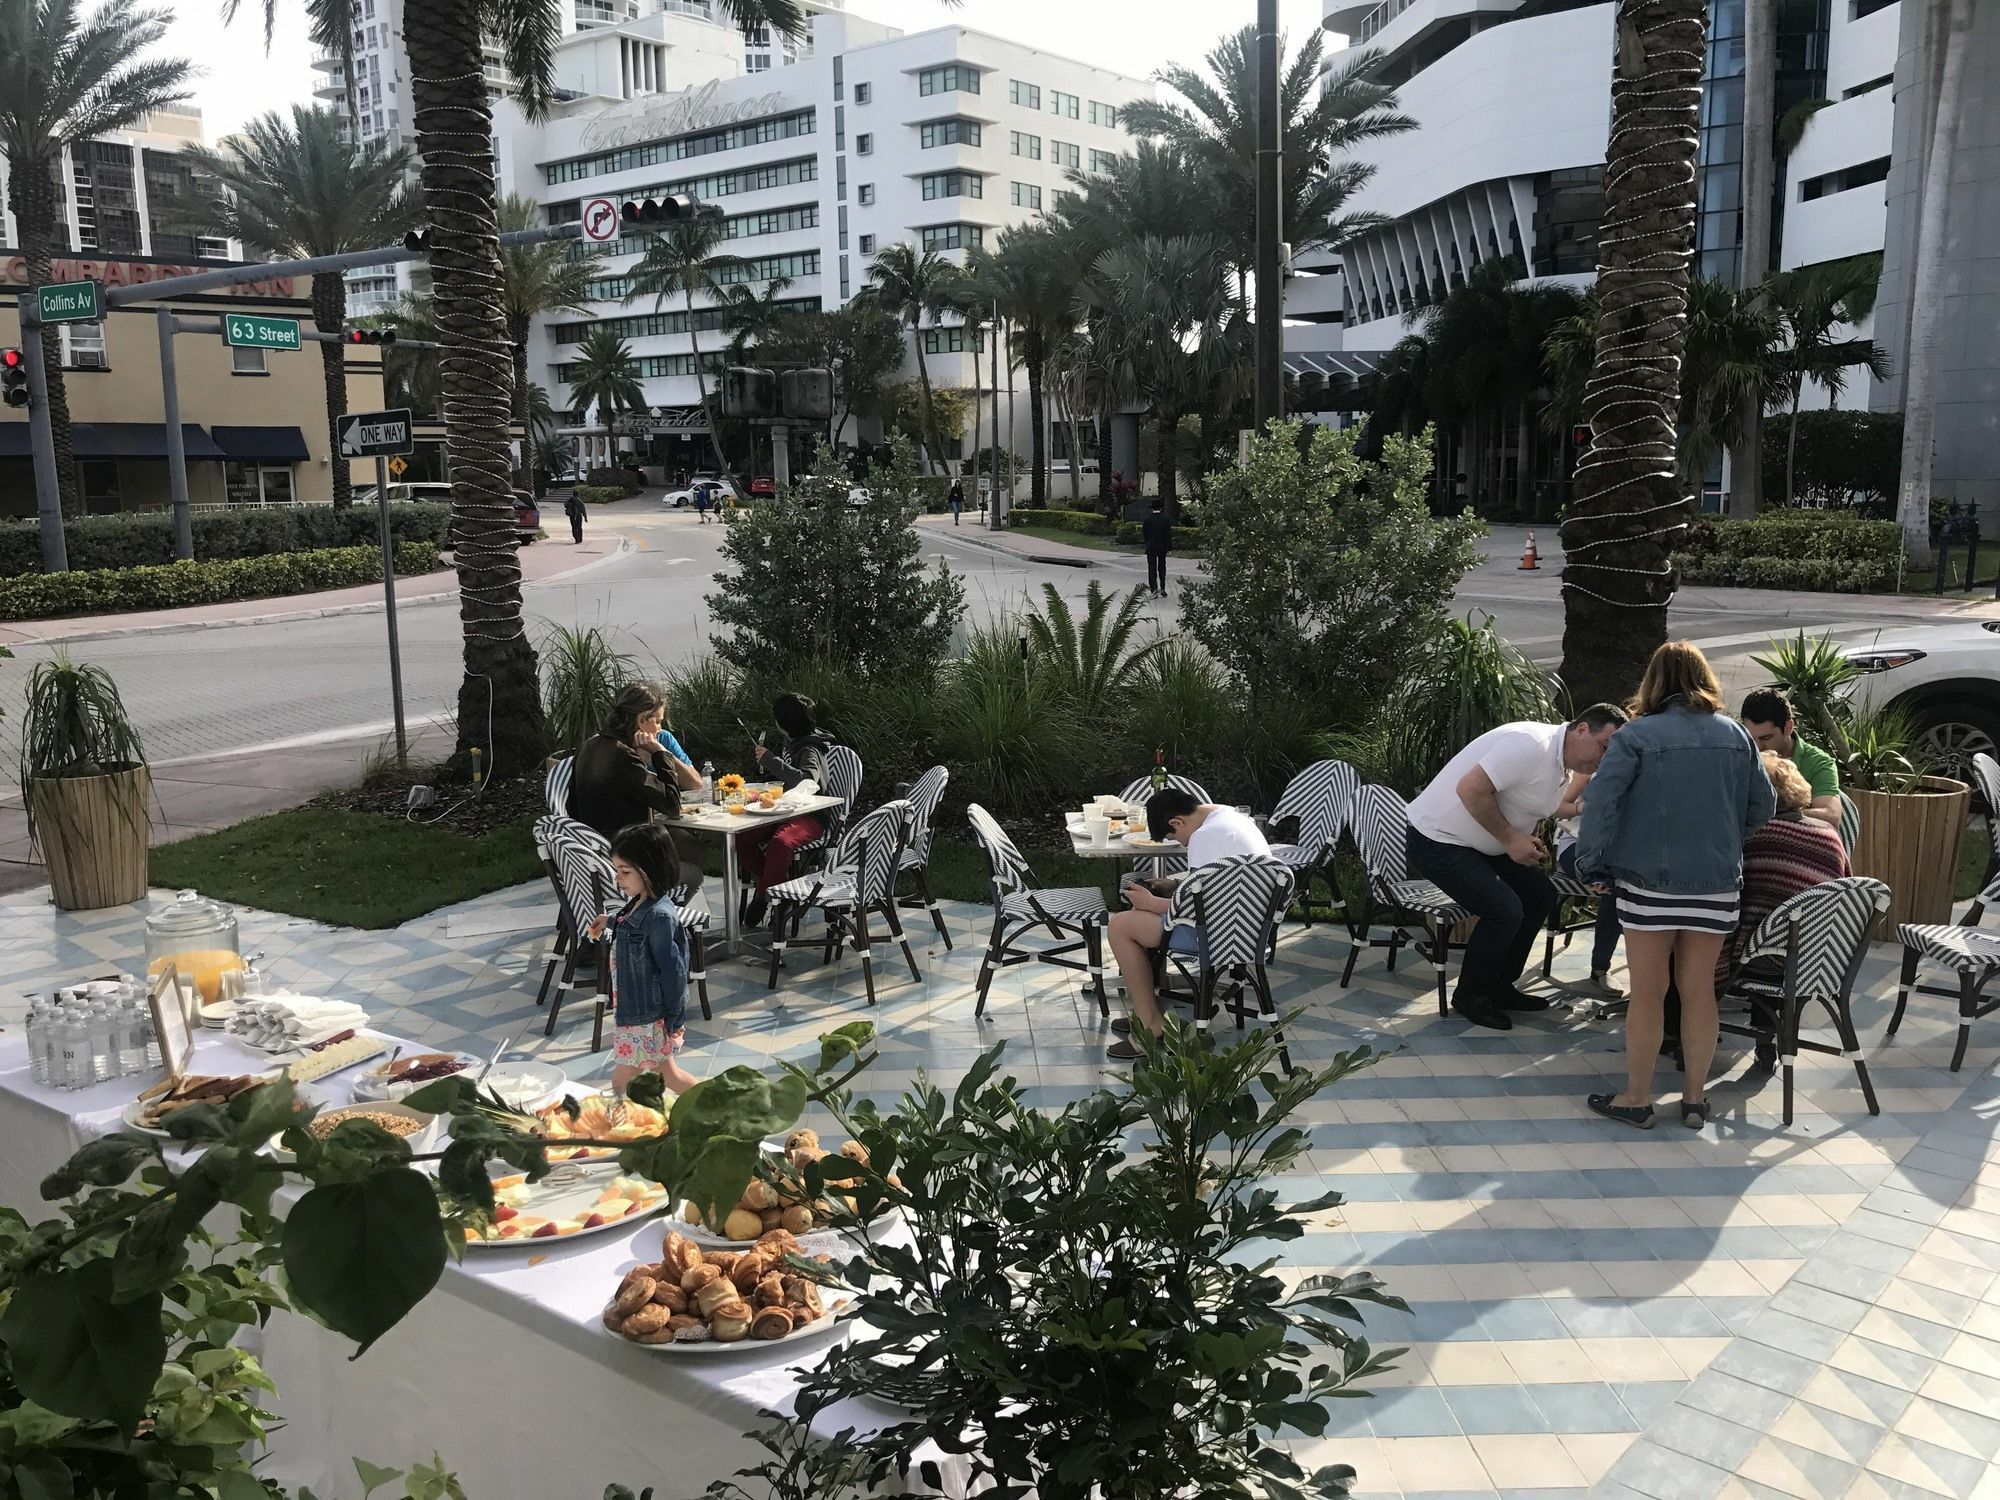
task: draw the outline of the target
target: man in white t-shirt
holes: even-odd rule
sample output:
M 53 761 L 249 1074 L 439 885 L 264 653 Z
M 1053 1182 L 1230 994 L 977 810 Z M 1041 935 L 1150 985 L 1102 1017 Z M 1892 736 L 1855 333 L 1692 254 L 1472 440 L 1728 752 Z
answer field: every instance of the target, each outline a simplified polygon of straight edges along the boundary
M 1452 1008 L 1476 1025 L 1510 1030 L 1510 1012 L 1546 1009 L 1549 998 L 1525 994 L 1517 987 L 1538 933 L 1556 899 L 1543 863 L 1548 852 L 1534 830 L 1561 807 L 1572 772 L 1593 773 L 1611 737 L 1628 716 L 1615 705 L 1598 704 L 1570 724 L 1510 723 L 1485 733 L 1459 752 L 1409 805 L 1409 864 L 1413 874 L 1429 880 L 1479 920 L 1464 950 Z
M 1153 794 L 1147 801 L 1148 832 L 1154 841 L 1176 840 L 1186 847 L 1191 869 L 1240 855 L 1270 855 L 1269 843 L 1251 818 L 1229 807 L 1200 802 L 1181 788 L 1169 787 Z M 1166 919 L 1171 881 L 1129 885 L 1123 894 L 1133 909 L 1113 914 L 1109 927 L 1111 947 L 1138 1022 L 1156 1035 L 1162 1028 L 1162 1014 L 1154 992 L 1150 952 L 1169 940 Z M 1115 1061 L 1135 1061 L 1141 1054 L 1129 1037 L 1133 1022 L 1121 1017 L 1112 1027 L 1123 1034 L 1107 1053 Z M 1174 951 L 1193 952 L 1193 934 L 1183 929 L 1172 930 Z

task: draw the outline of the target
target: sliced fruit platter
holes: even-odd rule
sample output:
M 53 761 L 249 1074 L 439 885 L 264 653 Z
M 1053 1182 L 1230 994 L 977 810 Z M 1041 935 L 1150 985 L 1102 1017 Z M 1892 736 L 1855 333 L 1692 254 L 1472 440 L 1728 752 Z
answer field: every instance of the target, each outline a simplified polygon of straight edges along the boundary
M 576 1100 L 566 1100 L 536 1112 L 539 1133 L 554 1143 L 547 1152 L 550 1162 L 616 1162 L 617 1146 L 562 1146 L 565 1140 L 630 1141 L 665 1133 L 668 1118 L 662 1111 L 621 1098 L 599 1094 Z
M 538 1183 L 528 1183 L 524 1174 L 513 1173 L 493 1178 L 496 1205 L 492 1223 L 484 1232 L 470 1227 L 464 1233 L 469 1245 L 491 1248 L 590 1235 L 629 1224 L 667 1206 L 667 1192 L 657 1184 L 639 1178 L 619 1176 L 606 1183 L 600 1175 L 584 1181 L 579 1171 L 561 1168 Z
M 733 1208 L 718 1222 L 705 1219 L 695 1204 L 683 1201 L 680 1211 L 689 1239 L 704 1246 L 742 1245 L 759 1239 L 778 1229 L 799 1236 L 832 1234 L 835 1204 L 830 1196 L 814 1200 L 759 1177 L 751 1180 Z M 823 1149 L 817 1131 L 801 1127 L 786 1137 L 783 1150 L 769 1150 L 774 1168 L 781 1160 L 800 1173 L 812 1162 L 836 1154 L 867 1164 L 866 1147 L 849 1139 L 835 1154 Z M 891 1209 L 876 1219 L 878 1224 L 894 1215 Z M 892 1173 L 887 1180 L 896 1185 L 900 1180 Z M 845 1199 L 845 1206 L 852 1210 L 853 1199 Z
M 743 1251 L 709 1251 L 677 1231 L 667 1232 L 659 1261 L 642 1263 L 625 1272 L 602 1316 L 606 1329 L 626 1341 L 677 1354 L 707 1354 L 768 1345 L 833 1333 L 848 1302 L 790 1267 L 785 1257 L 802 1253 L 799 1241 L 783 1229 L 769 1232 Z M 831 1265 L 830 1257 L 818 1256 L 819 1264 Z

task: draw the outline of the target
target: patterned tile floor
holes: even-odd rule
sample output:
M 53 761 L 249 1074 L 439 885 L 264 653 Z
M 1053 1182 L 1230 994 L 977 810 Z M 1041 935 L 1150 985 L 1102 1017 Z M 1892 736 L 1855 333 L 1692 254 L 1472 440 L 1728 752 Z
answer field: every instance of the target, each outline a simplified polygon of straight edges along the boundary
M 1291 1045 L 1309 1058 L 1364 1041 L 1403 1050 L 1310 1109 L 1313 1151 L 1287 1193 L 1340 1189 L 1349 1200 L 1291 1248 L 1300 1267 L 1374 1268 L 1414 1311 L 1374 1315 L 1370 1335 L 1412 1350 L 1372 1399 L 1341 1405 L 1337 1432 L 1310 1445 L 1314 1460 L 1354 1463 L 1362 1496 L 1453 1497 L 1948 1496 L 2000 1500 L 2000 1083 L 1994 1071 L 2000 1023 L 1988 1024 L 1959 1075 L 1950 1074 L 1948 1002 L 1918 999 L 1895 1045 L 1881 1040 L 1893 986 L 1893 950 L 1874 950 L 1857 1016 L 1884 1113 L 1868 1116 L 1849 1065 L 1826 1057 L 1802 1062 L 1796 1124 L 1781 1127 L 1776 1083 L 1750 1075 L 1746 1046 L 1725 1037 L 1715 1123 L 1699 1135 L 1665 1122 L 1645 1135 L 1588 1116 L 1581 1098 L 1620 1068 L 1616 1028 L 1578 1024 L 1559 1010 L 1498 1035 L 1439 1020 L 1419 969 L 1365 956 L 1351 990 L 1337 986 L 1346 938 L 1326 926 L 1288 933 L 1275 977 L 1280 1005 L 1308 1007 Z M 378 1024 L 436 1047 L 486 1051 L 505 1038 L 587 1080 L 608 1073 L 608 1052 L 590 1056 L 588 1014 L 580 1005 L 547 1040 L 534 1001 L 549 905 L 546 891 L 524 885 L 383 933 L 353 933 L 261 913 L 243 913 L 245 942 L 288 987 L 363 1001 Z M 971 1016 L 983 911 L 949 907 L 956 948 L 920 946 L 921 983 L 883 963 L 875 1092 L 891 1097 L 923 1067 L 945 1082 L 995 1039 L 1008 1042 L 1008 1066 L 1047 1104 L 1082 1096 L 1106 1076 L 1104 1030 L 1071 974 L 1024 965 L 1000 976 L 986 1021 Z M 809 1051 L 820 1030 L 866 1013 L 857 962 L 808 969 L 809 954 L 772 995 L 743 960 L 711 961 L 715 1022 L 691 1024 L 689 1063 L 697 1073 Z M 67 916 L 26 894 L 0 901 L 0 960 L 12 975 L 0 1024 L 18 1024 L 23 994 L 90 973 L 137 967 L 143 931 L 137 908 Z M 1576 975 L 1581 949 L 1558 956 L 1557 978 Z

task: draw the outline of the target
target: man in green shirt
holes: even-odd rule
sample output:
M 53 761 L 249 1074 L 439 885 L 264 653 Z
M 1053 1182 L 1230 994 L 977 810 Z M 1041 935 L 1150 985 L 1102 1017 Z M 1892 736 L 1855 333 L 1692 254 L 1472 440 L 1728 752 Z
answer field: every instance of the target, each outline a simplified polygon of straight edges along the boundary
M 1803 814 L 1839 829 L 1842 810 L 1838 765 L 1830 754 L 1798 735 L 1792 710 L 1786 695 L 1772 688 L 1751 692 L 1742 703 L 1741 721 L 1760 751 L 1771 751 L 1791 759 L 1812 790 L 1813 800 Z

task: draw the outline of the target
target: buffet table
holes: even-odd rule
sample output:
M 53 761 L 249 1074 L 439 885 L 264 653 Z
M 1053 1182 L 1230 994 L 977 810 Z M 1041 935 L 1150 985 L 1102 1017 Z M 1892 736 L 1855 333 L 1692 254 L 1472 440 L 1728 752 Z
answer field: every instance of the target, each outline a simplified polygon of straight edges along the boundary
M 818 1361 L 841 1333 L 763 1348 L 745 1342 L 719 1354 L 663 1354 L 608 1333 L 599 1317 L 625 1268 L 657 1258 L 671 1220 L 657 1217 L 576 1241 L 514 1241 L 505 1248 L 468 1248 L 462 1261 L 448 1264 L 437 1289 L 357 1362 L 350 1342 L 300 1315 L 279 1314 L 262 1334 L 261 1359 L 276 1383 L 287 1424 L 272 1437 L 268 1473 L 288 1484 L 340 1495 L 354 1488 L 353 1456 L 400 1467 L 440 1456 L 473 1497 L 596 1496 L 611 1482 L 687 1495 L 765 1456 L 744 1434 L 763 1425 L 760 1410 L 790 1411 L 798 1369 Z M 34 1221 L 51 1216 L 36 1185 L 85 1140 L 121 1128 L 123 1108 L 153 1077 L 143 1074 L 70 1094 L 30 1083 L 24 1042 L 0 1044 L 0 1201 Z M 200 1071 L 267 1071 L 274 1058 L 204 1032 L 196 1056 Z M 853 1401 L 822 1414 L 814 1429 L 825 1438 L 848 1426 L 867 1433 L 898 1420 L 896 1408 Z M 350 1072 L 307 1085 L 331 1105 L 347 1102 Z M 963 1486 L 963 1463 L 925 1452 L 941 1461 L 955 1492 Z

